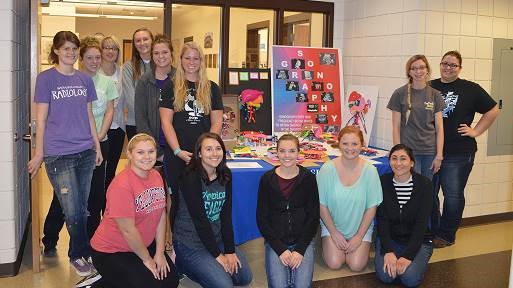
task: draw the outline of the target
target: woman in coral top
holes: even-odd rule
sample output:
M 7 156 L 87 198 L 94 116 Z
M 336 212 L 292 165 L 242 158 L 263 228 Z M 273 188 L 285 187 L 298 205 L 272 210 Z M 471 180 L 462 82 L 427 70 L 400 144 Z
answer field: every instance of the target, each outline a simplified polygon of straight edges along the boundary
M 106 212 L 102 221 L 91 241 L 93 263 L 102 277 L 93 287 L 173 287 L 178 287 L 178 280 L 173 262 L 165 253 L 166 214 L 164 210 L 166 206 L 166 197 L 161 176 L 153 167 L 156 160 L 156 143 L 152 136 L 142 133 L 134 136 L 129 142 L 127 148 L 127 154 L 129 161 L 129 166 L 116 176 L 109 187 L 107 194 Z

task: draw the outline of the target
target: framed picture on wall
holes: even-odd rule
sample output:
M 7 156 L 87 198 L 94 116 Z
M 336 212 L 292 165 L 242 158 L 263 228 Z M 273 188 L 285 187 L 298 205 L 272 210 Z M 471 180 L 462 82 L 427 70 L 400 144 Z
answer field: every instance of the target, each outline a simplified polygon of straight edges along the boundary
M 193 36 L 189 36 L 184 38 L 184 43 L 193 42 L 194 40 L 193 41 Z
M 213 32 L 208 32 L 205 34 L 204 41 L 204 48 L 212 48 L 213 46 Z
M 123 63 L 124 63 L 131 59 L 132 55 L 132 40 L 125 40 L 127 39 L 123 40 Z
M 212 62 L 213 66 L 212 68 L 217 68 L 218 66 L 217 62 L 218 60 L 218 54 L 216 53 L 217 54 L 213 54 L 213 61 L 212 59 L 213 63 Z
M 53 41 L 53 36 L 41 36 L 40 57 L 42 66 L 43 65 L 48 65 L 49 63 L 49 56 L 51 49 Z

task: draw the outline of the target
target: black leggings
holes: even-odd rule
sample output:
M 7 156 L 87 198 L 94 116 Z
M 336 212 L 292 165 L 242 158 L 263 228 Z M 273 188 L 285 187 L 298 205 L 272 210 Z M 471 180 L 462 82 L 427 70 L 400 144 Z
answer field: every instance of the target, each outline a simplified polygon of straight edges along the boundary
M 102 277 L 101 279 L 93 284 L 92 288 L 138 288 L 142 287 L 149 288 L 173 288 L 178 287 L 179 281 L 174 264 L 166 253 L 164 253 L 171 270 L 163 280 L 156 280 L 150 270 L 144 265 L 142 261 L 135 253 L 131 252 L 103 253 L 92 249 L 92 254 L 93 264 Z M 154 241 L 147 249 L 152 257 L 155 255 L 156 246 Z
M 106 191 L 115 175 L 116 171 L 121 155 L 123 148 L 125 136 L 125 132 L 120 128 L 115 129 L 109 129 L 108 134 L 109 148 L 109 152 L 107 156 L 103 156 L 107 161 L 105 183 Z

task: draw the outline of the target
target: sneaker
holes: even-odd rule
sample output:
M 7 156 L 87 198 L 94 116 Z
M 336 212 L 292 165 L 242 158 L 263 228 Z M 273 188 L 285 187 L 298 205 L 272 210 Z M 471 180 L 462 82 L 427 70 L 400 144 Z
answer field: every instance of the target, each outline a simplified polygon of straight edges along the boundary
M 436 236 L 432 241 L 434 249 L 435 248 L 444 248 L 452 245 L 455 243 L 452 243 L 440 237 Z
M 44 257 L 55 257 L 57 254 L 57 249 L 54 247 L 50 248 L 45 248 L 43 252 Z
M 75 269 L 76 272 L 79 276 L 84 277 L 90 275 L 92 272 L 91 266 L 88 261 L 81 257 L 70 261 L 71 266 Z
M 83 278 L 83 279 L 76 283 L 75 287 L 79 288 L 82 287 L 86 287 L 91 285 L 101 279 L 103 277 L 97 272 L 95 272 Z
M 95 269 L 92 259 L 92 258 L 90 255 L 87 259 L 87 261 L 89 264 L 91 268 L 93 274 L 96 273 L 97 273 L 96 267 Z

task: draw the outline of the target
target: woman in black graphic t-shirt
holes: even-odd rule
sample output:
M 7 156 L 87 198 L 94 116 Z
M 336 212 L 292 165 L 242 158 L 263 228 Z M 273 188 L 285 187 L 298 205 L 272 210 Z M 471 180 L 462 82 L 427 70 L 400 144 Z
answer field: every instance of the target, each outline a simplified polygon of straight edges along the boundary
M 212 133 L 204 133 L 199 138 L 193 150 L 193 156 L 183 175 L 180 179 L 178 192 L 174 192 L 178 201 L 173 202 L 173 208 L 176 212 L 176 217 L 174 221 L 173 245 L 176 253 L 176 264 L 179 270 L 203 287 L 223 288 L 248 285 L 252 280 L 252 274 L 248 263 L 244 255 L 235 245 L 232 222 L 232 184 L 230 171 L 226 165 L 226 149 L 219 135 Z
M 166 164 L 168 182 L 173 192 L 178 190 L 178 176 L 191 159 L 195 142 L 202 133 L 209 132 L 220 134 L 222 122 L 223 105 L 218 85 L 207 79 L 204 54 L 199 46 L 193 42 L 183 44 L 180 55 L 181 65 L 178 65 L 173 81 L 163 89 L 160 104 L 160 109 L 161 126 L 167 142 L 164 160 Z

